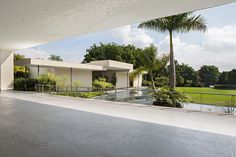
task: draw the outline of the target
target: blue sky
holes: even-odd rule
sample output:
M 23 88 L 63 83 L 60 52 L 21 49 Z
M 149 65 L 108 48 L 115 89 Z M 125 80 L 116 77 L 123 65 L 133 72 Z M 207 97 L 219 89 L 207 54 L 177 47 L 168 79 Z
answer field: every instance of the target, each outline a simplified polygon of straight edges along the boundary
M 182 34 L 175 34 L 174 39 L 174 43 L 175 57 L 179 62 L 188 64 L 197 69 L 204 64 L 213 64 L 218 66 L 220 70 L 230 70 L 236 67 L 236 12 L 235 14 L 236 7 L 236 3 L 226 5 L 194 12 L 197 14 L 202 14 L 206 19 L 208 27 L 208 32 L 204 34 L 199 32 L 193 32 Z M 18 52 L 27 56 L 27 57 L 40 58 L 47 58 L 51 54 L 56 54 L 61 56 L 65 61 L 76 62 L 81 62 L 85 53 L 87 48 L 88 48 L 93 44 L 114 42 L 120 44 L 133 44 L 139 47 L 144 47 L 150 45 L 151 43 L 157 46 L 160 54 L 168 52 L 168 34 L 162 34 L 157 32 L 145 30 L 137 29 L 137 24 L 130 25 L 90 34 L 54 42 L 44 45 L 24 50 Z

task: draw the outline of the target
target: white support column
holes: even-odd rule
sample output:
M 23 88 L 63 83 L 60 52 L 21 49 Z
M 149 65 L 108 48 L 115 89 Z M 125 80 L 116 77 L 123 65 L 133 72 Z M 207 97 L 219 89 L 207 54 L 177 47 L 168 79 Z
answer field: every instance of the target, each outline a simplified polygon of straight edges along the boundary
M 14 69 L 13 52 L 9 51 L 6 51 L 0 50 L 0 90 L 8 90 L 13 89 L 12 82 L 13 84 L 14 76 Z

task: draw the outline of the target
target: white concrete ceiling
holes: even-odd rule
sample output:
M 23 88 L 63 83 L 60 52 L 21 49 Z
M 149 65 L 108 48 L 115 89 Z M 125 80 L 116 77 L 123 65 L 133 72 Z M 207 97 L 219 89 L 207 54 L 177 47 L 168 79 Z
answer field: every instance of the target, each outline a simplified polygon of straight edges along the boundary
M 7 50 L 14 50 L 26 48 L 39 45 L 53 41 L 94 32 L 125 25 L 165 16 L 211 7 L 236 1 L 234 0 L 0 0 L 0 49 Z

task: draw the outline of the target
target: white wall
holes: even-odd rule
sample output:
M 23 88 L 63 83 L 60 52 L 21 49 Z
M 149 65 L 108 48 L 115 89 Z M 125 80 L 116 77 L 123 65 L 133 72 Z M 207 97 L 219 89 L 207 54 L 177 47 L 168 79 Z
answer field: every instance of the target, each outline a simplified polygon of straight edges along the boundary
M 116 84 L 116 88 L 125 88 L 129 87 L 129 76 L 127 72 L 116 72 L 117 83 Z
M 7 90 L 12 89 L 13 86 L 12 85 L 14 78 L 14 72 L 13 57 L 13 53 L 9 51 L 1 51 L 0 49 L 0 90 Z
M 92 71 L 78 70 L 73 70 L 72 73 L 73 75 L 72 80 L 75 81 L 79 80 L 81 82 L 81 86 L 84 87 L 92 87 Z
M 64 82 L 68 85 L 72 84 L 71 83 L 70 69 L 67 69 L 55 68 L 55 75 L 60 77 L 66 80 L 63 80 L 67 82 Z

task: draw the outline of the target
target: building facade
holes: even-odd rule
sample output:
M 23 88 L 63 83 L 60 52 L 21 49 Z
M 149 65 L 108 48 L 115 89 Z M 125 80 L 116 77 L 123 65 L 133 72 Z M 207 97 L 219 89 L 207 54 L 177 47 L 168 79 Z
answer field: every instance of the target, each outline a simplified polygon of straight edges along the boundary
M 31 79 L 32 78 L 38 78 L 40 75 L 48 73 L 52 73 L 59 77 L 64 79 L 68 85 L 72 85 L 77 82 L 79 81 L 81 85 L 79 86 L 84 87 L 92 87 L 93 76 L 97 73 L 101 73 L 108 78 L 115 74 L 116 78 L 116 88 L 126 88 L 130 87 L 130 77 L 129 79 L 130 74 L 133 70 L 133 65 L 127 63 L 110 60 L 93 61 L 89 63 L 85 64 L 71 63 L 56 61 L 51 61 L 39 59 L 21 59 L 23 60 L 16 61 L 15 64 L 17 66 L 24 66 L 28 68 L 26 69 L 29 69 Z M 136 87 L 140 87 L 142 83 L 142 77 L 140 74 L 138 77 L 133 79 L 133 86 Z

